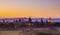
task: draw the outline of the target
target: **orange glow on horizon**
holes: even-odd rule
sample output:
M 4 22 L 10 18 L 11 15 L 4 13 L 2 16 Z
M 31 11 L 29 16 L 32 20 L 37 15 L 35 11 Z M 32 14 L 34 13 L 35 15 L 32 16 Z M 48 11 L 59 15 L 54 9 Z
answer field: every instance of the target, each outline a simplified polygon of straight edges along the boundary
M 16 0 L 16 1 L 11 2 L 10 1 L 8 2 L 6 1 L 7 2 L 3 1 L 0 3 L 0 17 L 7 18 L 9 17 L 9 18 L 14 18 L 14 17 L 44 17 L 45 18 L 45 17 L 58 17 L 59 18 L 60 17 L 60 8 L 59 7 L 60 7 L 60 3 L 54 1 L 52 2 L 48 0 L 48 1 L 38 1 L 36 0 L 35 2 L 30 2 L 30 1 L 22 1 L 22 2 L 20 2 Z M 12 1 L 12 0 L 11 0 Z M 34 0 L 33 1 L 34 1 Z M 17 2 L 16 1 L 17 1 Z

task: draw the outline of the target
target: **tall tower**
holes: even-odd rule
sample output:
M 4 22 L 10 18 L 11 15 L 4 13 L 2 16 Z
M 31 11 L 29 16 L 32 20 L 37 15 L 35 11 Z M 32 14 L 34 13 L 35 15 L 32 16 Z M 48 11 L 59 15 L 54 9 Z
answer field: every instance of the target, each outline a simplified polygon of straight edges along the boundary
M 28 22 L 31 23 L 32 21 L 31 17 L 29 17 Z
M 52 21 L 51 17 L 49 17 L 48 22 L 49 23 L 53 22 Z
M 33 23 L 32 25 L 32 21 L 31 17 L 29 17 L 28 21 L 29 25 L 28 23 L 30 31 L 29 35 L 32 35 L 33 31 L 32 27 Z

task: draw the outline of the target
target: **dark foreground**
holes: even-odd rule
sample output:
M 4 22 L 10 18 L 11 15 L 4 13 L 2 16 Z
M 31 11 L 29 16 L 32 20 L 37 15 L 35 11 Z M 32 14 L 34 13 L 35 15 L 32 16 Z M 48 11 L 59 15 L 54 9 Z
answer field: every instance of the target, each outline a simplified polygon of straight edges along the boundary
M 42 23 L 34 22 L 36 23 L 31 23 L 30 25 L 27 23 L 0 23 L 0 35 L 60 35 L 60 22 L 56 23 Z
M 0 31 L 0 35 L 60 35 L 60 27 L 57 28 L 57 27 L 53 29 L 51 28 L 47 28 L 49 27 L 45 28 L 38 28 L 26 29 L 14 30 L 9 29 L 11 30 L 2 30 Z

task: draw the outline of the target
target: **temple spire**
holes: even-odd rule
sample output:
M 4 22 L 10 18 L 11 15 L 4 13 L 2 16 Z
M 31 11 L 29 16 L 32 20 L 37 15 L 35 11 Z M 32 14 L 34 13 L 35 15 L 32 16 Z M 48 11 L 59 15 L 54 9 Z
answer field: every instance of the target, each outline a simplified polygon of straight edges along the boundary
M 48 22 L 49 23 L 53 22 L 52 21 L 51 17 L 49 17 Z
M 31 17 L 29 17 L 28 22 L 31 23 L 32 21 Z

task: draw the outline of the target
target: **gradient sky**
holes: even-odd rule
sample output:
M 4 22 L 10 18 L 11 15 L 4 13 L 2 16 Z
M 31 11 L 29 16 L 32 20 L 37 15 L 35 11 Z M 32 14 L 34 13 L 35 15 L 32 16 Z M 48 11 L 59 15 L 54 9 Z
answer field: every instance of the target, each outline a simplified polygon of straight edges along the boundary
M 60 18 L 60 0 L 0 0 L 0 17 L 6 17 L 4 18 L 10 17 L 14 17 L 12 18 L 17 17 L 55 17 Z

